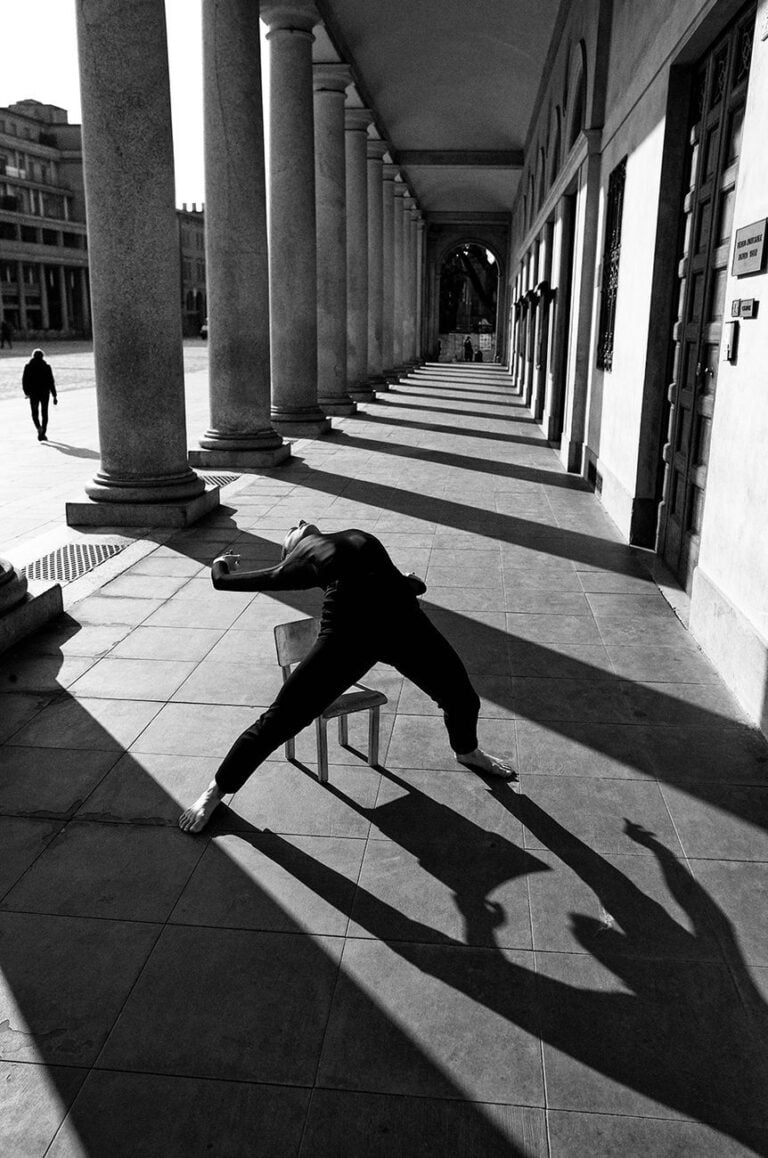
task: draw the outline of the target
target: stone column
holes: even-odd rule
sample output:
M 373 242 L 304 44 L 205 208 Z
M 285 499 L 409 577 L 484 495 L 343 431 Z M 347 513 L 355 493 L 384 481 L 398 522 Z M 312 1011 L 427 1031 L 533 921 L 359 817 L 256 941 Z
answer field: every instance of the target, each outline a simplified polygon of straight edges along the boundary
M 287 0 L 262 4 L 261 15 L 269 27 L 270 65 L 270 206 L 269 217 L 272 395 L 272 424 L 280 433 L 293 438 L 316 437 L 329 431 L 332 426 L 317 404 L 317 278 L 312 59 L 313 28 L 320 18 L 310 0 Z
M 415 224 L 416 203 L 410 196 L 405 199 L 404 228 L 404 320 L 403 358 L 409 366 L 415 362 L 415 238 L 416 231 Z
M 85 187 L 88 222 L 97 403 L 102 466 L 86 491 L 94 503 L 66 505 L 69 523 L 148 525 L 184 525 L 218 503 L 218 488 L 205 492 L 204 482 L 188 467 L 179 293 L 180 275 L 176 214 L 164 0 L 144 0 L 116 4 L 111 0 L 92 0 L 77 5 Z
M 22 331 L 26 333 L 27 325 L 27 319 L 25 289 L 23 266 L 22 262 L 18 260 L 17 264 L 18 305 L 19 315 L 19 325 Z
M 50 319 L 48 298 L 47 285 L 47 267 L 41 264 L 39 268 L 40 286 L 41 316 L 41 328 L 47 331 L 50 327 Z
M 59 289 L 61 301 L 61 328 L 62 332 L 68 332 L 70 328 L 70 316 L 68 296 L 68 290 L 66 274 L 66 270 L 64 266 L 58 266 L 57 270 L 59 283 Z
M 383 196 L 383 290 L 382 313 L 382 359 L 384 376 L 388 379 L 394 375 L 395 363 L 393 349 L 394 318 L 394 179 L 398 168 L 391 164 L 384 164 L 382 190 Z
M 81 302 L 81 311 L 83 323 L 83 330 L 86 335 L 89 333 L 91 325 L 91 316 L 90 299 L 88 283 L 88 271 L 82 268 L 79 272 L 79 286 Z
M 425 344 L 423 332 L 424 308 L 424 259 L 426 222 L 423 217 L 419 216 L 416 221 L 416 284 L 417 288 L 416 307 L 416 358 L 419 363 L 424 362 L 424 350 Z
M 370 110 L 361 108 L 347 108 L 345 112 L 346 142 L 347 240 L 347 337 L 348 341 L 347 364 L 348 392 L 353 399 L 370 400 L 375 396 L 368 384 L 368 205 L 367 178 L 367 128 L 373 119 Z
M 402 369 L 404 360 L 404 322 L 405 300 L 404 259 L 404 199 L 407 195 L 407 189 L 404 184 L 395 182 L 394 189 L 395 198 L 394 205 L 394 293 L 393 316 L 393 356 L 396 374 Z
M 375 390 L 385 384 L 383 373 L 383 174 L 383 157 L 388 147 L 385 141 L 368 138 L 367 147 L 368 199 L 368 382 Z
M 270 387 L 269 288 L 263 124 L 260 62 L 260 31 L 258 7 L 249 0 L 230 0 L 225 4 L 203 0 L 203 70 L 206 203 L 205 210 L 206 272 L 208 297 L 210 426 L 200 441 L 201 450 L 189 454 L 193 465 L 247 470 L 275 465 L 288 457 L 289 449 L 270 423 Z
M 318 399 L 323 412 L 330 415 L 349 415 L 358 409 L 347 393 L 347 316 L 346 217 L 345 91 L 351 80 L 351 70 L 346 64 L 314 64 L 315 163 L 317 234 Z

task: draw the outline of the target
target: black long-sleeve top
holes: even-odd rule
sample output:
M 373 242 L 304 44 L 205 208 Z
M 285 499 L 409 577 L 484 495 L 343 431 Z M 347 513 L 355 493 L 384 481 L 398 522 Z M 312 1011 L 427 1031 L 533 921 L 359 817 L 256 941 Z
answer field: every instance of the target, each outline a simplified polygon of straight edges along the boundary
M 33 358 L 25 365 L 22 376 L 22 386 L 24 394 L 29 397 L 44 397 L 49 394 L 56 398 L 55 379 L 50 365 L 42 358 Z
M 274 567 L 248 572 L 229 572 L 226 563 L 215 562 L 212 571 L 212 583 L 218 590 L 255 591 L 302 590 L 318 587 L 325 591 L 321 621 L 321 632 L 333 629 L 365 629 L 397 618 L 416 607 L 416 596 L 426 589 L 421 581 L 404 576 L 395 566 L 380 541 L 367 532 L 351 529 L 333 533 L 311 533 L 304 536 L 280 564 Z

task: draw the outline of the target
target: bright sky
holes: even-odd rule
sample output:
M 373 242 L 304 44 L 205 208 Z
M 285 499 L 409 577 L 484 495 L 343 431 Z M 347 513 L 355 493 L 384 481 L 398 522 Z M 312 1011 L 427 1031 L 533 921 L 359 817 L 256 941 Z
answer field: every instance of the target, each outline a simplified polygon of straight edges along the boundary
M 0 23 L 3 45 L 0 73 L 0 108 L 22 99 L 34 99 L 68 109 L 70 123 L 79 123 L 81 118 L 74 0 L 0 0 Z M 204 201 L 204 184 L 202 114 L 202 61 L 200 0 L 165 0 L 168 30 L 177 204 Z

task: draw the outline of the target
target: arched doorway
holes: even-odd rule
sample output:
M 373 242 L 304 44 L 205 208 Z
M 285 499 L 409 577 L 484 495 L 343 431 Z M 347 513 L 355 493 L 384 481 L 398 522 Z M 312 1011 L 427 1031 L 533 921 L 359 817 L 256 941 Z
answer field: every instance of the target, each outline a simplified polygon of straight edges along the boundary
M 497 352 L 499 265 L 496 256 L 485 246 L 472 242 L 457 245 L 444 256 L 439 269 L 439 335 L 438 360 L 447 362 L 471 360 L 496 362 Z

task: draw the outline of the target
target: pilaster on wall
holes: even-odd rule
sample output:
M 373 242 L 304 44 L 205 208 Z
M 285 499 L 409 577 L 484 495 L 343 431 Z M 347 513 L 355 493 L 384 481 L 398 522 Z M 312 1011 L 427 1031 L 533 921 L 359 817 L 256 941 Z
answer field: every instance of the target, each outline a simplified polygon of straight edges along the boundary
M 594 284 L 598 245 L 598 229 L 601 171 L 600 132 L 596 130 L 587 134 L 588 155 L 579 173 L 579 185 L 576 199 L 574 265 L 569 346 L 564 424 L 560 452 L 561 461 L 569 472 L 584 473 L 584 451 L 593 344 Z

